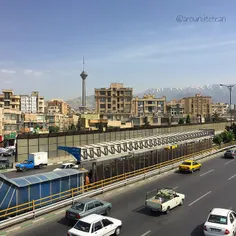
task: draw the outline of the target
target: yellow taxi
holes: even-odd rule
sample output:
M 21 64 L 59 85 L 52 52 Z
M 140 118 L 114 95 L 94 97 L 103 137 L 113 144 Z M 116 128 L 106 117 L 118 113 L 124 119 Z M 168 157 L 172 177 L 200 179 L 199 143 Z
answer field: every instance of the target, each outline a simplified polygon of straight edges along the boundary
M 197 170 L 200 170 L 202 166 L 203 165 L 193 160 L 186 160 L 181 164 L 179 166 L 179 171 L 184 172 L 190 172 L 192 173 Z

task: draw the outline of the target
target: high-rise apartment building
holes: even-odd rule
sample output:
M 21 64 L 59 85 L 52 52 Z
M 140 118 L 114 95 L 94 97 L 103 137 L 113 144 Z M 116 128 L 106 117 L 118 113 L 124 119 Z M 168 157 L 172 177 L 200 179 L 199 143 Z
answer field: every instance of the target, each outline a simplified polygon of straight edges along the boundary
M 0 136 L 3 136 L 4 126 L 4 110 L 1 106 L 0 111 Z M 0 141 L 1 143 L 1 139 Z
M 21 95 L 21 99 L 20 108 L 21 112 L 26 113 L 44 113 L 44 97 L 38 95 L 40 94 L 36 91 L 33 91 L 31 94 L 31 96 L 27 95 Z
M 133 98 L 133 116 L 137 117 L 154 116 L 162 116 L 166 114 L 166 97 L 164 96 L 160 98 L 156 98 L 154 97 L 156 96 L 148 94 L 150 95 L 144 95 L 143 98 L 141 98 L 137 97 Z
M 212 104 L 212 114 L 216 113 L 217 114 L 220 116 L 226 116 L 229 111 L 229 105 L 227 103 L 223 103 L 217 102 L 219 103 Z
M 4 108 L 4 131 L 4 135 L 7 134 L 16 133 L 20 130 L 21 122 L 20 102 L 20 97 L 19 95 L 15 95 L 13 94 L 13 90 L 9 89 L 4 89 L 0 95 L 0 108 Z
M 206 117 L 212 114 L 212 98 L 209 96 L 203 96 L 199 94 L 197 94 L 193 97 L 186 97 L 182 99 L 184 102 L 184 106 L 185 114 L 188 114 L 195 117 L 199 116 Z
M 95 88 L 95 93 L 96 113 L 100 114 L 100 118 L 111 120 L 118 120 L 125 121 L 129 119 L 132 114 L 132 104 L 133 92 L 133 88 L 127 88 L 123 86 L 123 83 L 111 83 L 109 88 Z

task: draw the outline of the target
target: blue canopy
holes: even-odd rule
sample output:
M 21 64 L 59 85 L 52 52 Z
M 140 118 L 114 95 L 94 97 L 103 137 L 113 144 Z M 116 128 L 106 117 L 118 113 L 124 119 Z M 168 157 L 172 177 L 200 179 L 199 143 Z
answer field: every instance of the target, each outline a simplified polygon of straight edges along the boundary
M 58 150 L 63 150 L 67 152 L 75 157 L 77 161 L 81 161 L 81 148 L 75 147 L 59 146 L 58 145 Z

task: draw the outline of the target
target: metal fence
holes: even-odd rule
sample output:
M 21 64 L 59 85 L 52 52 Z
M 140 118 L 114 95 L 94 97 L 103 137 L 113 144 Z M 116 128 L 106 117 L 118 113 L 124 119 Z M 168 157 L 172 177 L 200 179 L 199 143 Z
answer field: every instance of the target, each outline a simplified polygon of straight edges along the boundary
M 187 143 L 178 145 L 178 147 L 173 149 L 159 149 L 136 154 L 131 154 L 125 157 L 114 159 L 99 162 L 93 167 L 92 180 L 93 182 L 98 181 L 116 176 L 141 169 L 175 159 L 184 156 L 204 150 L 208 149 L 212 147 L 212 139 L 206 139 L 198 142 Z
M 48 152 L 48 157 L 51 158 L 59 157 L 63 157 L 68 155 L 65 151 L 57 150 L 57 146 L 80 146 L 98 143 L 129 139 L 141 137 L 145 137 L 164 134 L 183 132 L 191 131 L 201 129 L 214 129 L 215 131 L 224 130 L 226 125 L 228 125 L 227 121 L 220 123 L 198 124 L 179 126 L 172 126 L 155 128 L 141 129 L 132 129 L 119 131 L 103 132 L 102 133 L 96 132 L 84 133 L 80 134 L 76 133 L 57 133 L 51 134 L 29 135 L 19 135 L 17 138 L 17 149 L 16 161 L 22 161 L 27 157 L 29 153 L 38 152 Z

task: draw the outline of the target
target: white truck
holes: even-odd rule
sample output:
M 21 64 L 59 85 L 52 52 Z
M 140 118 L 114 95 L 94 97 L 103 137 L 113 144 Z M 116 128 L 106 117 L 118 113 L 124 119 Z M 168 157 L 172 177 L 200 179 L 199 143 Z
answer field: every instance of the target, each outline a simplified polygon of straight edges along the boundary
M 161 189 L 155 189 L 147 193 L 146 196 L 145 206 L 151 210 L 152 211 L 162 212 L 168 214 L 170 211 L 172 209 L 176 207 L 184 204 L 185 196 L 185 195 L 180 193 L 176 193 L 173 189 L 167 188 L 163 188 Z
M 48 162 L 48 153 L 46 152 L 37 152 L 35 153 L 30 153 L 28 157 L 28 160 L 23 161 L 22 163 L 16 164 L 15 168 L 16 166 L 17 171 L 25 171 L 29 169 L 40 168 L 44 167 L 42 166 L 47 166 Z

